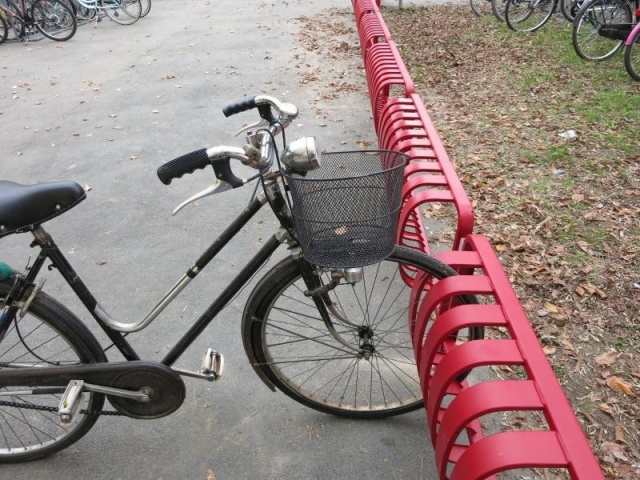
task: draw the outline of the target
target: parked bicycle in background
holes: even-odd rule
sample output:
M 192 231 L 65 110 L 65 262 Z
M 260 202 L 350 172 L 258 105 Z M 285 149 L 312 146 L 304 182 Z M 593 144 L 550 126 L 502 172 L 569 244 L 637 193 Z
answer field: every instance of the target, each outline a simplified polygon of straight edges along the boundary
M 39 33 L 50 39 L 57 41 L 67 41 L 75 35 L 77 28 L 77 24 L 75 16 L 69 8 L 59 0 L 38 0 L 28 4 L 26 0 L 0 0 L 0 8 L 7 25 L 7 35 L 9 30 L 13 31 L 15 38 L 20 40 L 27 41 Z

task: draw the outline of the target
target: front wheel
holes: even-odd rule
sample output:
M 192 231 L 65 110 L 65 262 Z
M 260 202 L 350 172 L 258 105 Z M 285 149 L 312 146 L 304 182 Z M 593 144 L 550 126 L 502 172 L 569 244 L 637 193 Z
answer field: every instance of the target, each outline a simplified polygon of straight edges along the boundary
M 8 320 L 9 305 L 0 310 L 0 394 L 0 464 L 33 460 L 49 455 L 65 448 L 79 440 L 95 423 L 104 403 L 104 395 L 92 393 L 82 393 L 80 410 L 70 424 L 61 423 L 58 411 L 62 393 L 39 393 L 37 385 L 26 387 L 5 385 L 2 381 L 2 371 L 31 367 L 45 368 L 49 365 L 69 365 L 105 361 L 104 353 L 95 339 L 83 324 L 67 309 L 43 293 L 37 293 L 25 317 Z M 11 287 L 11 282 L 0 282 L 0 305 L 4 305 L 4 301 Z
M 55 41 L 67 41 L 75 35 L 77 28 L 77 24 L 75 16 L 69 8 L 58 0 L 38 0 L 33 4 L 32 11 L 32 17 L 36 27 L 44 36 Z
M 104 10 L 105 14 L 113 21 L 122 25 L 129 25 L 134 23 L 141 17 L 142 11 L 142 6 L 140 0 L 100 0 L 101 6 Z
M 309 407 L 327 413 L 352 418 L 366 419 L 381 418 L 413 411 L 423 406 L 422 396 L 409 327 L 410 318 L 421 298 L 411 296 L 411 289 L 402 273 L 427 274 L 430 287 L 440 279 L 456 274 L 448 266 L 420 252 L 402 247 L 397 247 L 385 261 L 363 268 L 362 280 L 352 283 L 347 282 L 333 271 L 312 266 L 315 276 L 326 289 L 323 301 L 330 311 L 331 320 L 342 342 L 334 337 L 324 323 L 312 298 L 304 294 L 308 289 L 301 276 L 298 263 L 289 257 L 277 264 L 258 284 L 249 298 L 243 317 L 243 339 L 247 353 L 258 374 L 293 399 Z M 457 342 L 483 338 L 483 329 L 479 327 L 458 333 Z M 462 303 L 476 303 L 475 296 L 465 296 L 455 300 Z
M 625 67 L 630 76 L 637 81 L 640 81 L 640 27 L 634 29 L 631 36 L 628 40 L 625 49 L 624 61 Z

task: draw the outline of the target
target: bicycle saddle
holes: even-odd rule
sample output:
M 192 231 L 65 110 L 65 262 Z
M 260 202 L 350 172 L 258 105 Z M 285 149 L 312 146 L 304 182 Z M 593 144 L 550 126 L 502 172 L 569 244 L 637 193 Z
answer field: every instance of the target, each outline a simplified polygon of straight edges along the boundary
M 87 197 L 83 188 L 78 184 L 71 181 L 43 183 L 32 185 L 23 185 L 9 181 L 0 181 L 0 238 L 11 233 L 20 233 L 32 230 L 41 224 L 67 211 Z

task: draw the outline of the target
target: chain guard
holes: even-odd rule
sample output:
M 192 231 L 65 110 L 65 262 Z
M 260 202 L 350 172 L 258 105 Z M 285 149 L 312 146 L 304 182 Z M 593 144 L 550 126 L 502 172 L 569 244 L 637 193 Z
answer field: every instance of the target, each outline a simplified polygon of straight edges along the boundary
M 116 388 L 142 392 L 150 396 L 150 401 L 146 403 L 112 395 L 107 395 L 107 399 L 116 410 L 122 414 L 137 419 L 154 419 L 166 416 L 176 411 L 182 404 L 186 395 L 185 385 L 181 377 L 169 368 L 163 370 L 143 366 L 143 367 L 125 371 L 114 377 L 110 386 Z

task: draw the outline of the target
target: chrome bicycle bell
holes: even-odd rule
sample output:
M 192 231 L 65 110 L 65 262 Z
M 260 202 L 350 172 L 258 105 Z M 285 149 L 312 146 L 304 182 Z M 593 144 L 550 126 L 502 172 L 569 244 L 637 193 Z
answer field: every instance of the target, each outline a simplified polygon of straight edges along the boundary
M 316 143 L 315 137 L 303 137 L 289 143 L 283 153 L 281 159 L 282 163 L 291 171 L 305 172 L 319 168 L 320 164 L 320 153 Z

